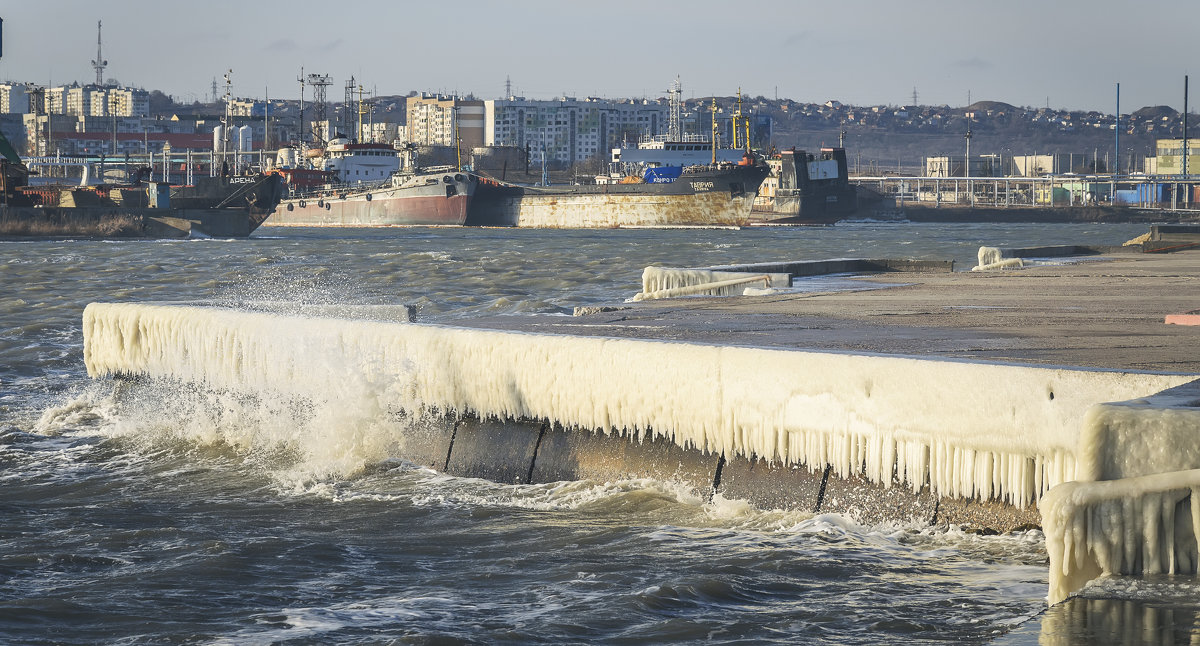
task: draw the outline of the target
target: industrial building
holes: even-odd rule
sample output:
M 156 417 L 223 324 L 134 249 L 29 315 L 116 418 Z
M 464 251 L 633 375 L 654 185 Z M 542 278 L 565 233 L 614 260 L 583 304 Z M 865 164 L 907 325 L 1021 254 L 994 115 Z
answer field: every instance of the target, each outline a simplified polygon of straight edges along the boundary
M 1163 175 L 1171 175 L 1184 174 L 1184 166 L 1183 162 L 1185 146 L 1185 140 L 1181 138 L 1156 140 L 1156 174 Z M 1200 174 L 1200 142 L 1190 137 L 1186 141 L 1187 158 L 1186 171 L 1190 176 Z

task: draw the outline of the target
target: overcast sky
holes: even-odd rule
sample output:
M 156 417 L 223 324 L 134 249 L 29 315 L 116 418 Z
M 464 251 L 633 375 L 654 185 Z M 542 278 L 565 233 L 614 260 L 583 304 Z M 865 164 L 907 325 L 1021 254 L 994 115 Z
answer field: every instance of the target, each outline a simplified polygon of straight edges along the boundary
M 1200 53 L 1191 36 L 1200 28 L 1199 0 L 1007 0 L 788 1 L 784 0 L 639 0 L 419 1 L 276 2 L 269 0 L 146 1 L 6 0 L 0 6 L 4 22 L 0 79 L 54 85 L 95 80 L 96 20 L 103 20 L 105 76 L 126 85 L 161 90 L 182 101 L 209 100 L 213 80 L 231 69 L 234 96 L 298 99 L 300 71 L 331 75 L 330 98 L 340 98 L 351 74 L 370 92 L 402 95 L 410 90 L 473 93 L 480 98 L 500 98 L 510 76 L 514 93 L 536 99 L 559 96 L 658 97 L 678 75 L 686 97 L 742 93 L 817 103 L 831 99 L 862 105 L 911 103 L 915 86 L 920 104 L 966 105 L 968 97 L 1043 107 L 1113 111 L 1120 82 L 1122 113 L 1152 104 L 1183 108 L 1183 78 Z

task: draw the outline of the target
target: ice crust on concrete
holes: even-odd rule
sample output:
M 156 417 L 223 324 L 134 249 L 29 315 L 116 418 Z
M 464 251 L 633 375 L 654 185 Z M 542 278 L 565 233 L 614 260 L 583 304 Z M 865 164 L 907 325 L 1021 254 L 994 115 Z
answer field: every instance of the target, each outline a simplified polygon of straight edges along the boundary
M 1013 269 L 1025 267 L 1025 263 L 1019 258 L 1005 258 L 1002 249 L 995 247 L 981 246 L 977 253 L 977 266 L 973 267 L 971 271 L 987 271 L 999 269 Z
M 750 280 L 755 285 L 761 287 L 788 287 L 789 278 L 787 274 L 775 274 L 759 272 L 741 272 L 647 266 L 643 271 L 641 292 L 633 297 L 634 301 L 702 294 L 716 296 L 741 295 Z
M 1003 253 L 1001 249 L 997 247 L 985 246 L 981 246 L 977 252 L 977 266 L 982 267 L 999 263 L 1004 259 Z
M 1098 576 L 1117 574 L 1195 574 L 1197 570 L 1197 544 L 1200 532 L 1200 470 L 1188 470 L 1099 482 L 1068 482 L 1052 489 L 1039 502 L 1050 560 L 1050 584 L 1047 600 L 1051 605 L 1062 601 Z
M 1195 494 L 1200 488 L 1200 409 L 1196 408 L 1199 391 L 1193 383 L 1146 399 L 1097 405 L 1089 410 L 1080 436 L 1076 480 L 1051 489 L 1039 503 L 1051 563 L 1048 601 L 1055 604 L 1073 594 L 1095 577 L 1113 574 L 1196 574 L 1200 533 L 1200 498 Z
M 829 464 L 840 477 L 860 474 L 877 483 L 902 483 L 915 491 L 927 485 L 937 494 L 1030 504 L 1052 487 L 1075 478 L 1080 422 L 1097 403 L 1135 399 L 1184 383 L 1191 376 L 1109 372 L 639 340 L 559 336 L 415 324 L 299 317 L 207 307 L 93 303 L 84 312 L 84 354 L 89 375 L 149 375 L 269 396 L 304 397 L 316 406 L 356 406 L 385 413 L 436 409 L 484 416 L 547 419 L 568 426 L 639 436 L 650 433 L 708 452 L 748 456 L 820 470 Z

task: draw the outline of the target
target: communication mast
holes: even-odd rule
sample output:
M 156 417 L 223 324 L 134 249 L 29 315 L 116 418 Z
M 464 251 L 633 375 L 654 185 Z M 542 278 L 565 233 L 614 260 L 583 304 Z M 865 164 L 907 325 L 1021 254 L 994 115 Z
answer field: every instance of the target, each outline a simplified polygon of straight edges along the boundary
M 98 31 L 97 40 L 97 54 L 96 59 L 92 61 L 92 65 L 96 72 L 96 80 L 95 82 L 97 86 L 103 86 L 103 80 L 104 70 L 107 66 L 107 62 L 102 56 L 101 33 L 101 21 L 98 21 L 97 27 Z

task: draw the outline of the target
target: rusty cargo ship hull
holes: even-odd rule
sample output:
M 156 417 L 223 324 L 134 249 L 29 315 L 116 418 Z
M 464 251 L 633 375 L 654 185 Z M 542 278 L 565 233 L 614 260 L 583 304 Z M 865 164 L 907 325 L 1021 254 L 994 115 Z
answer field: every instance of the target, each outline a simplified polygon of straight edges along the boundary
M 750 223 L 752 206 L 758 189 L 769 171 L 760 165 L 728 165 L 721 167 L 687 171 L 671 183 L 608 184 L 538 187 L 520 186 L 489 181 L 480 182 L 467 223 L 471 225 L 553 228 L 594 228 L 704 226 L 742 226 Z
M 388 184 L 368 188 L 328 187 L 282 200 L 271 217 L 265 222 L 265 226 L 335 227 L 359 227 L 465 225 L 479 178 L 471 173 L 450 171 L 397 178 Z

